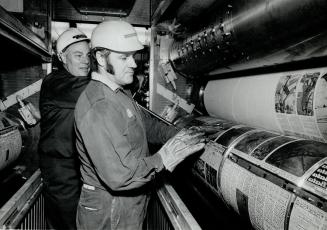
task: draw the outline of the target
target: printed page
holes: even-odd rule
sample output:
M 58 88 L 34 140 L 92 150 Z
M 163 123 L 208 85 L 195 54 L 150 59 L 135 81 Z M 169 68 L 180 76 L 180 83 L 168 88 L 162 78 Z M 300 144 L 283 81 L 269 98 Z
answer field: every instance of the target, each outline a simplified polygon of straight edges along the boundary
M 313 205 L 302 199 L 298 197 L 297 197 L 294 203 L 293 209 L 292 209 L 290 217 L 289 226 L 289 230 L 326 230 L 327 228 L 327 213 Z
M 249 212 L 251 223 L 258 229 L 280 230 L 284 229 L 285 222 L 285 218 L 287 213 L 287 208 L 291 198 L 291 193 L 262 178 L 256 177 L 256 181 L 253 181 L 249 196 Z
M 221 148 L 219 144 L 213 142 L 209 142 L 205 147 L 205 150 L 200 159 L 204 162 L 205 166 L 204 168 L 205 170 L 203 174 L 204 174 L 204 178 L 208 183 L 210 185 L 216 190 L 218 190 L 217 177 L 218 171 L 223 158 L 224 151 L 225 150 Z
M 254 174 L 252 174 L 246 170 L 236 164 L 229 159 L 226 159 L 222 167 L 221 174 L 221 189 L 224 199 L 228 205 L 229 204 L 237 213 L 241 214 L 238 208 L 237 200 L 237 196 L 236 189 L 238 188 L 242 188 L 244 184 L 249 185 L 249 178 Z M 246 197 L 249 194 L 245 194 Z M 246 183 L 244 182 L 247 181 Z
M 316 88 L 314 97 L 315 97 L 314 103 L 314 107 L 315 111 L 314 112 L 319 130 L 325 141 L 327 138 L 327 89 L 327 74 L 322 74 L 322 75 L 318 80 Z
M 327 68 L 317 68 L 290 72 L 284 72 L 219 80 L 209 81 L 204 93 L 204 102 L 206 109 L 210 115 L 250 126 L 262 128 L 287 135 L 294 135 L 303 138 L 307 138 L 319 141 L 327 142 Z

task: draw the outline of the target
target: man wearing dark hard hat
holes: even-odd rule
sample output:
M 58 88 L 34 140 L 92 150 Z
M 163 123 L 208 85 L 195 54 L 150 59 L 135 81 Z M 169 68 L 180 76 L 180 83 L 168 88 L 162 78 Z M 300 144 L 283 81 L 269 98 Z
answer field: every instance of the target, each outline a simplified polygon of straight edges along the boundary
M 135 30 L 130 24 L 123 21 L 106 21 L 99 24 L 94 30 L 91 37 L 91 58 L 96 64 L 96 69 L 91 73 L 92 78 L 85 90 L 81 95 L 76 105 L 75 112 L 75 122 L 77 137 L 76 143 L 81 163 L 81 173 L 83 184 L 78 208 L 76 221 L 78 229 L 131 229 L 136 230 L 141 229 L 146 212 L 149 196 L 149 182 L 154 179 L 156 174 L 165 169 L 172 171 L 184 159 L 189 155 L 198 151 L 204 147 L 200 133 L 189 130 L 181 130 L 176 134 L 177 130 L 173 127 L 169 127 L 152 118 L 135 103 L 131 97 L 131 93 L 124 87 L 133 82 L 133 76 L 136 65 L 133 55 L 144 47 L 139 41 Z M 157 153 L 150 155 L 147 141 L 166 143 Z M 175 134 L 174 138 L 168 139 Z
M 58 37 L 56 47 L 57 55 L 62 64 L 62 68 L 53 72 L 44 78 L 41 88 L 40 96 L 41 128 L 39 147 L 40 163 L 40 167 L 44 185 L 45 211 L 47 226 L 50 229 L 76 229 L 76 210 L 81 188 L 80 176 L 77 150 L 76 152 L 74 125 L 74 109 L 78 98 L 88 83 L 89 79 L 88 74 L 90 69 L 89 50 L 89 40 L 86 35 L 76 28 L 69 28 Z

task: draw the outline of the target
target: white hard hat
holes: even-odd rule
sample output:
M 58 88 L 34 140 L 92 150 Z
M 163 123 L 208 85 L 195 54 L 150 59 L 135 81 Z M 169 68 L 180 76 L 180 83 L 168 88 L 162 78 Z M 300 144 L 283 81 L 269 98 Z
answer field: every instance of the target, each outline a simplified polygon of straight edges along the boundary
M 138 39 L 136 31 L 132 25 L 124 21 L 106 21 L 99 24 L 93 31 L 91 38 L 91 47 L 93 48 L 100 47 L 119 52 L 133 52 L 144 48 Z
M 69 28 L 61 34 L 57 40 L 56 45 L 56 47 L 57 55 L 60 56 L 64 49 L 68 47 L 70 45 L 77 42 L 84 41 L 90 41 L 90 39 L 82 32 L 79 29 L 75 28 Z

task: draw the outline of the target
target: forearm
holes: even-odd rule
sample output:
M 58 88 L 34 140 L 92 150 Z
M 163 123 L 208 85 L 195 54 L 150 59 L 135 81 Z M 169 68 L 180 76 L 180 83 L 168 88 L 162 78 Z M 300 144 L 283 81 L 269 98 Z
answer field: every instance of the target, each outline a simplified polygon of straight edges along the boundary
M 175 126 L 171 125 L 168 125 L 164 123 L 157 118 L 153 117 L 145 111 L 143 111 L 143 118 L 145 125 L 147 134 L 148 142 L 154 144 L 163 144 L 169 139 L 177 133 L 178 131 Z

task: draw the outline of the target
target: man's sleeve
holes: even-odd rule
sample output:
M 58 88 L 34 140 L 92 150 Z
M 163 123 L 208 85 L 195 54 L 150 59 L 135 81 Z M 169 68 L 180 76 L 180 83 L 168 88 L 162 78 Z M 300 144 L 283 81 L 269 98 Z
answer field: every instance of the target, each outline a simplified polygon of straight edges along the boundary
M 135 156 L 139 153 L 134 153 L 131 147 L 126 135 L 124 135 L 124 120 L 122 123 L 123 116 L 116 108 L 105 101 L 101 101 L 96 103 L 87 113 L 79 125 L 78 129 L 82 137 L 83 141 L 93 165 L 97 173 L 105 184 L 114 191 L 122 191 L 140 187 L 147 183 L 154 177 L 155 173 L 163 169 L 163 164 L 159 153 L 149 157 L 139 158 Z
M 154 117 L 150 114 L 141 108 L 140 109 L 142 113 L 142 116 L 146 129 L 147 134 L 148 142 L 154 144 L 163 144 L 169 139 L 177 133 L 179 131 L 172 125 L 168 125 L 161 121 L 157 118 Z

